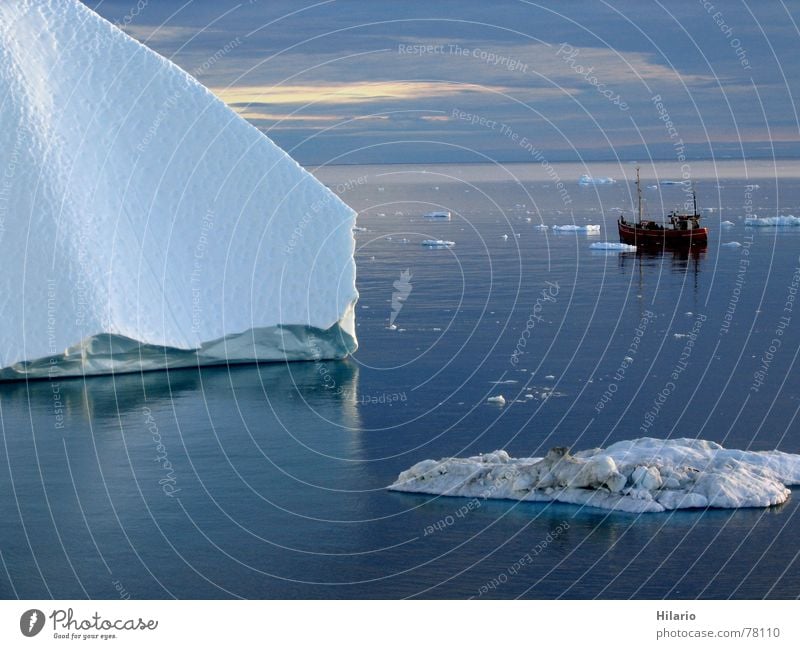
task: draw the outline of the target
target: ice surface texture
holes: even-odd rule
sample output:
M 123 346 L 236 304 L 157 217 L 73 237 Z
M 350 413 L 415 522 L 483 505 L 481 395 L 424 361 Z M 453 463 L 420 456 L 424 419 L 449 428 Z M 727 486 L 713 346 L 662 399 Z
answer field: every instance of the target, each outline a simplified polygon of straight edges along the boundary
M 76 0 L 17 0 L 0 3 L 0 198 L 0 250 L 4 269 L 0 281 L 0 378 L 43 375 L 51 368 L 58 375 L 159 368 L 164 365 L 342 357 L 356 349 L 353 309 L 356 300 L 353 228 L 356 214 L 284 152 L 181 69 L 129 37 Z
M 503 450 L 471 458 L 446 458 L 440 461 L 426 460 L 401 473 L 390 490 L 444 495 L 532 501 L 557 501 L 636 513 L 653 512 L 685 508 L 707 508 L 767 507 L 784 502 L 791 494 L 786 485 L 800 484 L 800 456 L 776 451 L 757 452 L 725 449 L 715 442 L 686 438 L 665 440 L 649 438 L 617 442 L 605 449 L 594 449 L 571 455 L 566 448 L 553 448 L 545 458 L 513 459 Z

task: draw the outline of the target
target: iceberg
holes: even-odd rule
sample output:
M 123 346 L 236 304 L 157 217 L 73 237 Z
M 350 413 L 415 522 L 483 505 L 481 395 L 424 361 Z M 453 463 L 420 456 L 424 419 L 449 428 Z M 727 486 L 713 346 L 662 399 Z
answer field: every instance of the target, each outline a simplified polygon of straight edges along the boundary
M 568 225 L 553 225 L 552 228 L 555 231 L 569 232 L 571 231 L 600 232 L 600 225 L 592 225 L 592 224 L 583 226 L 566 224 Z
M 606 242 L 595 242 L 590 245 L 590 249 L 597 250 L 624 251 L 636 251 L 637 247 L 633 245 L 622 243 L 604 241 Z
M 445 240 L 438 240 L 430 239 L 428 240 L 423 240 L 421 245 L 430 248 L 448 248 L 454 246 L 456 242 Z
M 662 512 L 674 509 L 768 507 L 785 502 L 791 494 L 787 486 L 800 484 L 800 455 L 771 451 L 728 450 L 715 442 L 689 438 L 669 439 L 642 438 L 614 443 L 605 449 L 594 449 L 572 454 L 565 448 L 554 448 L 543 458 L 511 458 L 504 449 L 473 457 L 422 461 L 403 472 L 388 489 L 402 492 L 526 501 L 553 501 L 635 513 Z
M 128 36 L 77 0 L 0 2 L 0 167 L 0 245 L 4 266 L 0 320 L 0 380 L 112 373 L 198 365 L 343 358 L 357 349 L 353 308 L 356 300 L 353 228 L 356 214 L 266 136 L 235 113 L 186 72 Z
M 787 216 L 765 217 L 759 217 L 745 218 L 745 226 L 763 227 L 780 226 L 800 226 L 800 217 L 796 217 L 792 215 Z
M 593 177 L 587 174 L 582 174 L 578 181 L 578 184 L 586 186 L 591 185 L 596 185 L 613 184 L 617 181 L 610 177 Z

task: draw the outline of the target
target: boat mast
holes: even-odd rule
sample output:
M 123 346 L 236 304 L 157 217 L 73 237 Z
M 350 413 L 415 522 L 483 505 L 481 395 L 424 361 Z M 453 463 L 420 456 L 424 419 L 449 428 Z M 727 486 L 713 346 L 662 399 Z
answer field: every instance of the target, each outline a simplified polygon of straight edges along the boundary
M 697 210 L 696 191 L 694 184 L 693 182 L 692 184 L 693 200 L 694 211 L 694 215 L 697 216 L 698 214 Z
M 640 184 L 639 167 L 636 167 L 636 181 L 638 201 L 638 220 L 640 224 L 642 221 L 642 196 Z

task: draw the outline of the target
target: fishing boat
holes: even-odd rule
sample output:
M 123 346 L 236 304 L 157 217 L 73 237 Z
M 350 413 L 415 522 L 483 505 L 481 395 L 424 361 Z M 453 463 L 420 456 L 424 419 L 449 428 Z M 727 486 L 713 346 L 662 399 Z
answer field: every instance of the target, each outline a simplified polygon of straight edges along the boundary
M 639 168 L 637 168 L 636 181 L 638 204 L 637 222 L 628 222 L 622 213 L 618 220 L 618 229 L 621 242 L 639 247 L 651 246 L 672 247 L 697 246 L 706 246 L 708 238 L 708 229 L 700 225 L 701 216 L 697 209 L 696 193 L 692 187 L 693 203 L 693 213 L 681 212 L 674 210 L 668 214 L 664 223 L 660 223 L 644 218 L 643 209 L 643 201 L 639 175 Z

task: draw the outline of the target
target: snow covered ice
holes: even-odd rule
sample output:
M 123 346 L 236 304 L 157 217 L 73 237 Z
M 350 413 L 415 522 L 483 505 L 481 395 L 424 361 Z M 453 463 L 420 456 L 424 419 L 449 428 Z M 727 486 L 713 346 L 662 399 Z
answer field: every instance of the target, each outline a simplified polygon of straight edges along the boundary
M 0 163 L 6 175 L 0 206 L 6 216 L 0 244 L 4 266 L 0 326 L 0 379 L 106 373 L 206 364 L 344 357 L 356 349 L 353 307 L 356 301 L 353 227 L 356 214 L 277 146 L 177 66 L 132 39 L 76 0 L 0 2 Z
M 389 486 L 389 490 L 441 495 L 536 501 L 554 501 L 638 513 L 690 508 L 719 508 L 768 507 L 785 502 L 791 493 L 787 486 L 800 484 L 800 456 L 776 451 L 755 451 L 729 450 L 714 442 L 687 438 L 669 439 L 640 438 L 635 440 L 618 442 L 604 449 L 594 449 L 572 454 L 565 448 L 554 448 L 543 458 L 511 458 L 504 449 L 474 457 L 422 461 L 400 474 L 396 482 Z

